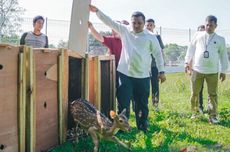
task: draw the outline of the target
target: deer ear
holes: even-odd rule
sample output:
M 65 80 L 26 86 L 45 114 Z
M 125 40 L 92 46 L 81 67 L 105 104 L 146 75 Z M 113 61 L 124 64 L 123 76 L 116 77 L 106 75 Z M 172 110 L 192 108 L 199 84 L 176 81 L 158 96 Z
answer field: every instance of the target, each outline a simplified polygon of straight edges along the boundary
M 125 115 L 126 115 L 126 108 L 124 109 L 123 110 L 120 114 Z
M 111 110 L 110 113 L 110 117 L 113 119 L 117 116 L 115 111 Z

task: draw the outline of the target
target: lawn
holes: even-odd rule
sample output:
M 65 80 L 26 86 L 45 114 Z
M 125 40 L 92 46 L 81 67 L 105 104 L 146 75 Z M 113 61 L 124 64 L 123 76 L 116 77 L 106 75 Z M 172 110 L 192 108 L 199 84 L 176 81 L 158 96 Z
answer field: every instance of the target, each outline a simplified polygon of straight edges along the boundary
M 150 125 L 149 130 L 146 134 L 137 130 L 135 124 L 134 112 L 131 113 L 131 117 L 129 122 L 133 130 L 129 133 L 118 134 L 117 137 L 122 140 L 127 141 L 131 141 L 132 146 L 131 147 L 133 152 L 177 152 L 185 150 L 192 152 L 230 152 L 230 76 L 223 82 L 219 82 L 218 90 L 219 100 L 219 108 L 218 106 L 220 123 L 215 125 L 208 123 L 208 115 L 206 114 L 202 115 L 199 119 L 194 121 L 190 119 L 191 114 L 189 98 L 190 96 L 190 86 L 189 77 L 183 73 L 176 73 L 172 74 L 167 74 L 167 81 L 160 86 L 160 99 L 159 112 L 154 112 L 151 102 L 149 102 L 149 107 L 150 111 L 149 116 L 149 121 Z M 85 138 L 80 138 L 79 142 L 67 142 L 60 146 L 53 149 L 52 152 L 93 152 L 93 145 L 92 140 L 89 136 Z M 122 148 L 118 149 L 115 143 L 102 140 L 100 143 L 99 152 L 107 152 L 128 151 Z M 205 107 L 207 107 L 207 92 L 205 86 L 204 93 L 204 99 Z

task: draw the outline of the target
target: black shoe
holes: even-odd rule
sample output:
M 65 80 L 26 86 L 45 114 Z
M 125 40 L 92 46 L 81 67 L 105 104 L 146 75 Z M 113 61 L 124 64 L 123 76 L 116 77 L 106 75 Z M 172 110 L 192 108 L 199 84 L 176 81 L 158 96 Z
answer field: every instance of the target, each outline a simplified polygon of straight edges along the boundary
M 138 130 L 140 130 L 144 132 L 145 133 L 147 133 L 148 129 L 148 122 L 146 120 L 145 123 L 144 123 L 139 126 L 138 125 Z

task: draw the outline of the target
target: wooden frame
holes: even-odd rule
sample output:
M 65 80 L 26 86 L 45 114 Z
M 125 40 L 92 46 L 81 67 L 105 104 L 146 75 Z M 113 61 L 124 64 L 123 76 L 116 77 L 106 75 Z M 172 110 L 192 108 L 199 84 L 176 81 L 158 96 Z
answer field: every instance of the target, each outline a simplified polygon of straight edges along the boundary
M 86 64 L 86 60 L 77 52 L 68 50 L 68 63 L 67 63 L 69 70 L 69 74 L 68 78 L 69 82 L 68 89 L 68 104 L 69 106 L 71 102 L 79 98 L 85 98 L 86 96 L 86 92 L 85 88 L 88 88 L 85 86 L 86 80 L 85 78 L 86 72 L 85 68 Z M 67 123 L 68 129 L 74 128 L 75 126 L 75 125 L 74 121 L 70 112 L 70 108 L 68 105 L 68 121 Z
M 100 55 L 98 56 L 87 56 L 87 70 L 85 71 L 88 71 L 87 76 L 88 79 L 87 84 L 89 88 L 88 87 L 87 99 L 96 106 L 96 108 L 106 115 L 107 116 L 109 116 L 109 111 L 111 110 L 115 110 L 116 108 L 115 93 L 115 59 L 113 55 L 109 56 L 104 55 Z
M 46 151 L 53 146 L 55 146 L 64 142 L 66 138 L 67 105 L 68 101 L 68 65 L 67 67 L 68 57 L 67 50 L 63 49 L 31 49 L 27 51 L 28 68 L 27 73 L 27 90 L 29 90 L 27 93 L 27 139 L 26 143 L 28 151 Z

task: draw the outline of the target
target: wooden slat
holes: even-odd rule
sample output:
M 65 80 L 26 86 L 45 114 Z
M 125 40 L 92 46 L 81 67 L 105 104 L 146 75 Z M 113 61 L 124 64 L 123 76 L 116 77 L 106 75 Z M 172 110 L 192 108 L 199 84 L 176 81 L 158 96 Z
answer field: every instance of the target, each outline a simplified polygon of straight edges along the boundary
M 69 42 L 68 47 L 70 50 L 77 51 L 81 56 L 85 56 L 85 53 L 87 50 L 88 25 L 89 13 L 89 5 L 91 1 L 92 0 L 74 0 L 72 6 L 72 10 L 70 27 L 69 38 Z
M 18 137 L 19 143 L 19 152 L 25 152 L 25 138 L 26 116 L 26 62 L 25 53 L 23 52 L 21 52 L 19 58 L 19 90 L 18 111 L 18 123 L 19 127 L 18 129 L 18 133 L 19 139 Z M 24 47 L 23 47 L 24 49 L 26 48 Z
M 58 63 L 59 50 L 58 49 L 47 51 L 42 50 L 44 49 L 34 49 L 33 52 L 35 72 L 34 73 L 36 79 L 35 91 L 36 91 L 34 111 L 35 111 L 35 116 L 34 118 L 36 126 L 34 135 L 35 134 L 36 135 L 34 141 L 35 146 L 35 150 L 33 151 L 47 151 L 50 147 L 55 146 L 59 144 L 58 119 L 58 86 L 57 81 L 54 81 L 46 77 L 47 71 L 48 70 L 53 66 Z M 56 70 L 56 75 L 58 74 Z M 53 74 L 55 75 L 55 71 Z
M 18 89 L 18 63 L 19 51 L 19 47 L 12 46 L 8 45 L 0 45 L 0 99 L 0 145 L 2 145 L 3 149 L 4 152 L 8 152 L 19 151 L 18 134 L 17 111 L 18 113 L 18 94 L 19 96 Z

